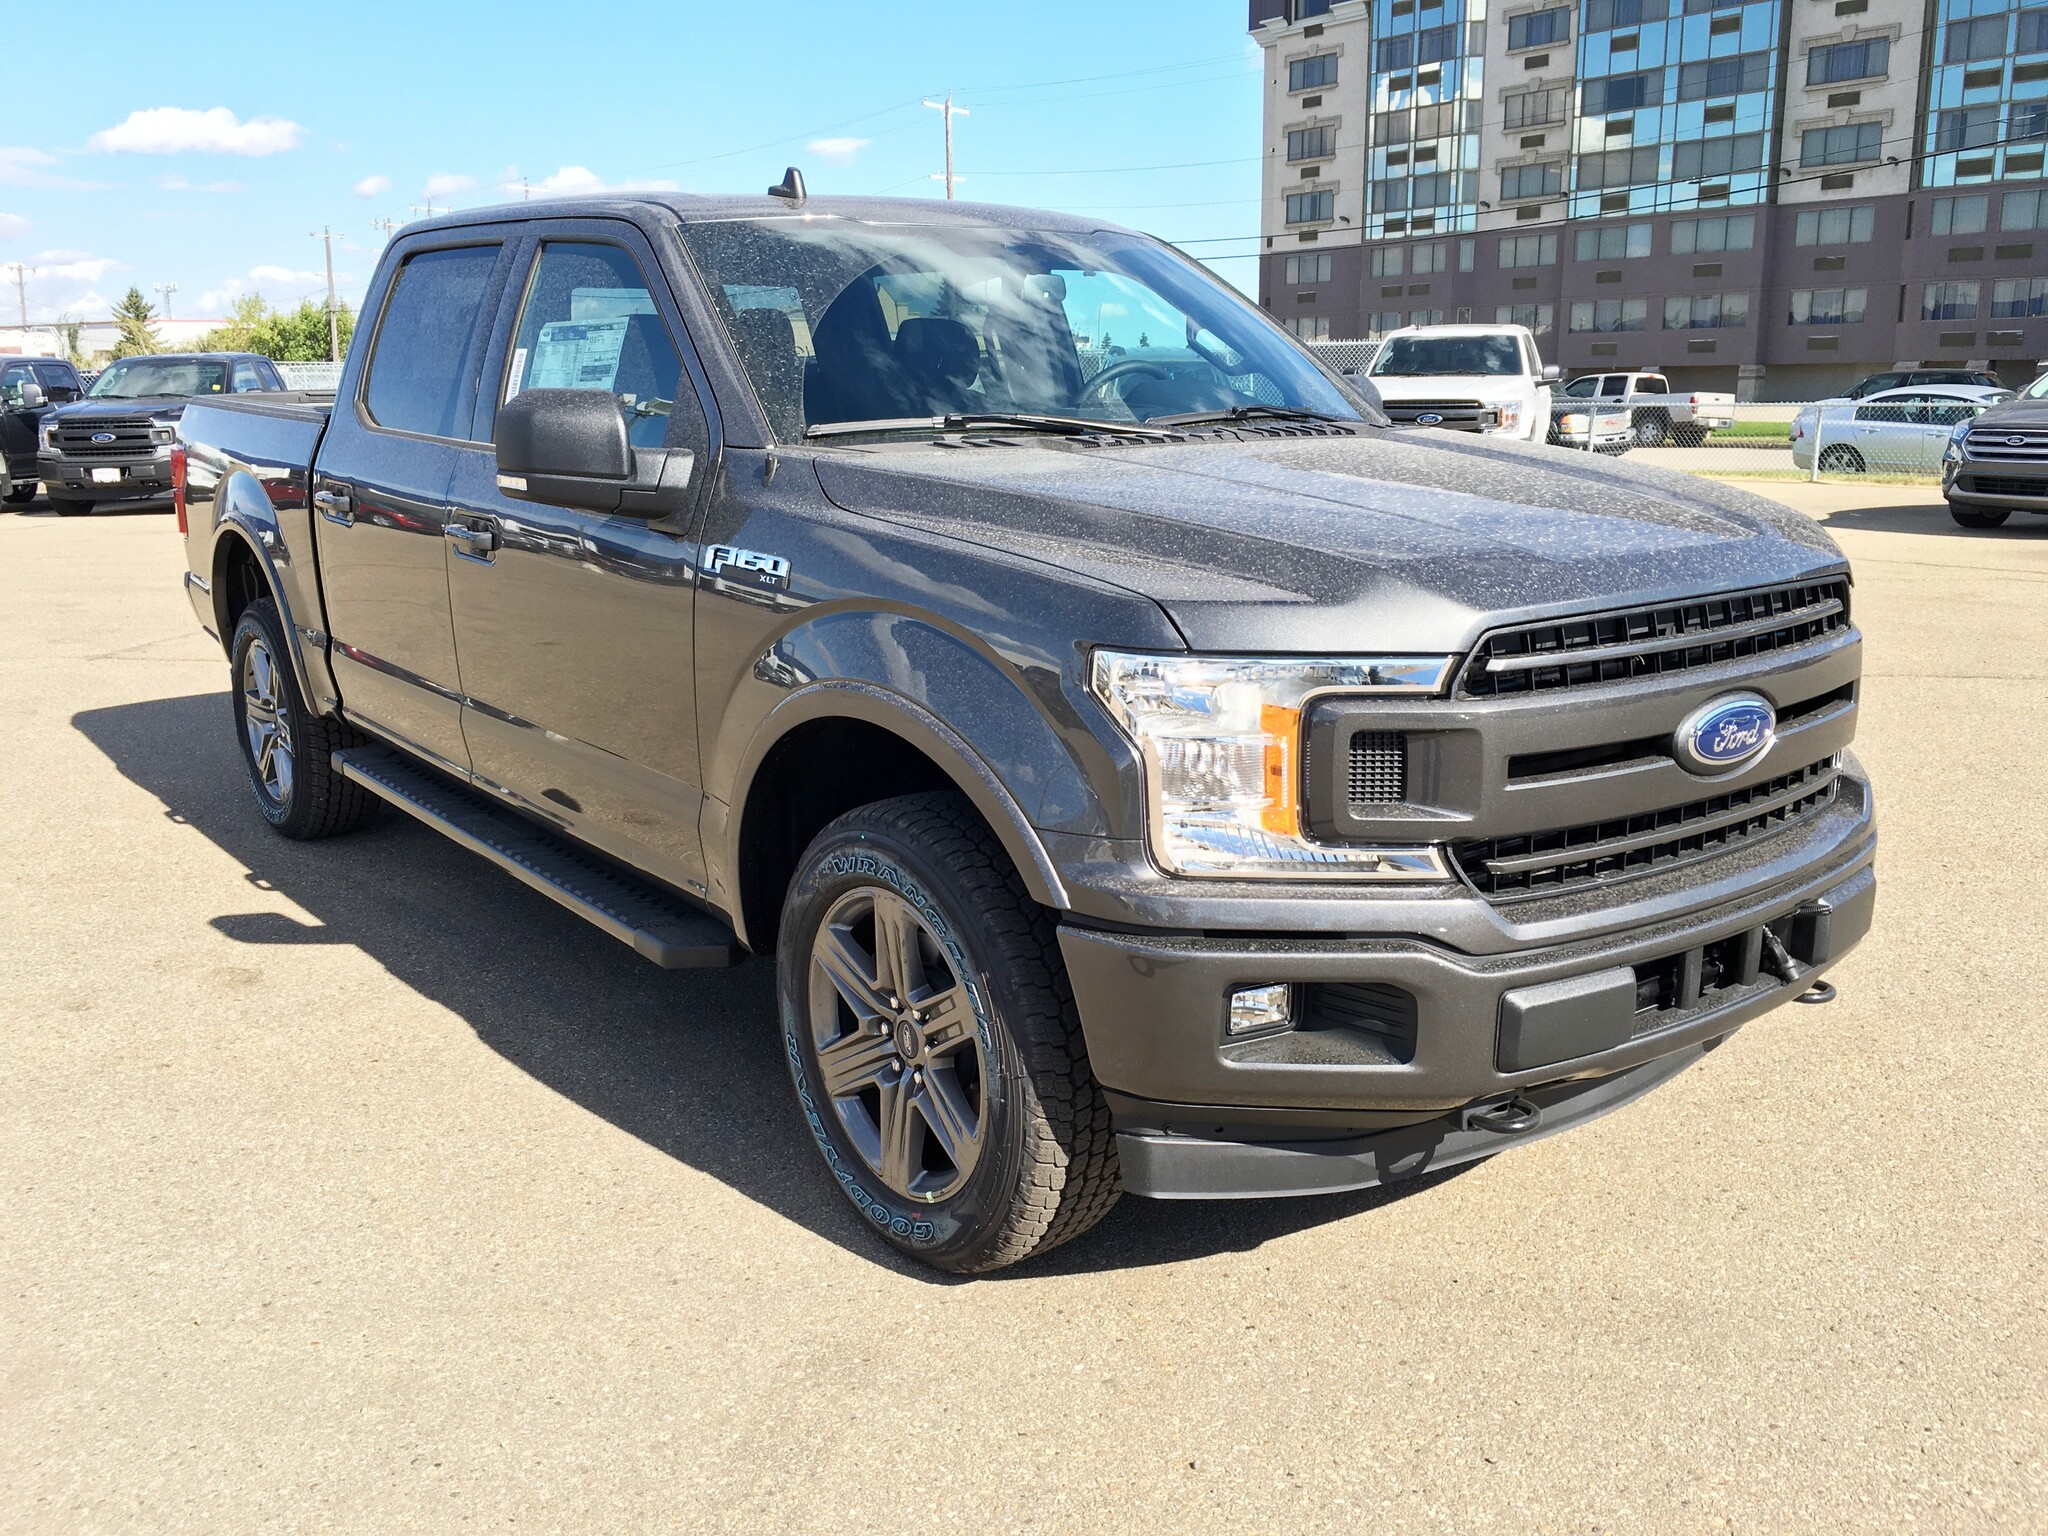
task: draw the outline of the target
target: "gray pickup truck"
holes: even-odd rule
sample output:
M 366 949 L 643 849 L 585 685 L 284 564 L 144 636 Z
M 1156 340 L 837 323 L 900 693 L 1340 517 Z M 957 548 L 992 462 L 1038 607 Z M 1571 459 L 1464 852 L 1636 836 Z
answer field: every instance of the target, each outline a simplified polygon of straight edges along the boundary
M 295 839 L 345 833 L 385 803 L 424 821 L 667 967 L 772 956 L 797 1114 L 831 1178 L 880 1237 L 943 1269 L 988 1271 L 1085 1231 L 1118 1197 L 1265 1197 L 1360 1188 L 1470 1161 L 1615 1109 L 1667 1080 L 1785 999 L 1827 995 L 1818 978 L 1866 932 L 1874 901 L 1872 795 L 1851 753 L 1861 666 L 1848 565 L 1811 522 L 1730 488 L 1497 437 L 1397 429 L 1230 288 L 1158 241 L 1064 215 L 921 201 L 806 198 L 795 175 L 766 197 L 624 196 L 478 210 L 410 226 L 384 252 L 333 406 L 204 399 L 186 407 L 173 464 L 197 618 L 224 646 L 255 809 Z

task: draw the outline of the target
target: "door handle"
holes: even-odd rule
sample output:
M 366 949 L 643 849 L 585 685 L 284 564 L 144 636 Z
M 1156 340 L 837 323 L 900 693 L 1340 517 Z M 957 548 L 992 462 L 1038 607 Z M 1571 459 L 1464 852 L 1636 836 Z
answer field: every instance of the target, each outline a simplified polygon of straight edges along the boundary
M 315 507 L 324 518 L 340 526 L 352 526 L 355 520 L 349 495 L 345 492 L 320 490 L 313 493 L 312 500 Z
M 493 529 L 474 527 L 452 521 L 445 528 L 446 537 L 455 542 L 457 555 L 489 564 L 498 539 Z

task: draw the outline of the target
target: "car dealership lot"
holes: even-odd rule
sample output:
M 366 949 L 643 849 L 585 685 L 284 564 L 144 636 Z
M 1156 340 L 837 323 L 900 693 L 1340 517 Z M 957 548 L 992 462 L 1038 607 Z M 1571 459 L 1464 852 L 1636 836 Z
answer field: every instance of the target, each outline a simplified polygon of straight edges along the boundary
M 770 970 L 667 974 L 421 827 L 388 816 L 351 845 L 284 843 L 254 813 L 230 735 L 220 653 L 192 624 L 168 516 L 0 514 L 0 682 L 1 1097 L 0 1530 L 541 1528 L 1210 1529 L 2034 1529 L 2048 1519 L 2047 1115 L 2030 1067 L 2047 1049 L 2048 926 L 2036 873 L 2048 864 L 2048 517 L 1965 534 L 1924 488 L 1769 486 L 1822 518 L 1855 558 L 1868 664 L 1861 754 L 1875 776 L 1884 837 L 1878 926 L 1837 975 L 1840 1002 L 1771 1014 L 1654 1097 L 1597 1124 L 1399 1194 L 1251 1205 L 1122 1205 L 1095 1233 L 998 1279 L 952 1282 L 891 1257 L 825 1182 L 799 1128 L 769 1022 Z

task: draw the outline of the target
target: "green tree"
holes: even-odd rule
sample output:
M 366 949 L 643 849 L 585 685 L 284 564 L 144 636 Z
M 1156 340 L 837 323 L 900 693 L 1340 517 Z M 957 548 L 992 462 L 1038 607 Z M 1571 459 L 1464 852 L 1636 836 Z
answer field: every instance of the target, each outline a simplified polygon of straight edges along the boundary
M 118 337 L 110 355 L 116 359 L 162 351 L 161 342 L 154 329 L 155 313 L 138 288 L 132 285 L 121 300 L 114 306 L 112 314 L 117 327 Z
M 258 350 L 251 345 L 251 339 L 259 328 L 271 317 L 271 311 L 261 295 L 252 293 L 234 301 L 227 320 L 198 338 L 192 345 L 192 350 L 206 352 L 225 352 Z
M 85 358 L 81 343 L 82 327 L 79 322 L 69 321 L 60 321 L 59 328 L 63 341 L 65 358 L 75 366 L 84 366 Z
M 281 362 L 327 361 L 330 357 L 328 323 L 325 307 L 306 299 L 294 311 L 270 314 L 251 330 L 245 350 L 257 352 Z M 355 317 L 344 302 L 337 311 L 337 325 L 341 348 L 345 354 L 353 332 Z

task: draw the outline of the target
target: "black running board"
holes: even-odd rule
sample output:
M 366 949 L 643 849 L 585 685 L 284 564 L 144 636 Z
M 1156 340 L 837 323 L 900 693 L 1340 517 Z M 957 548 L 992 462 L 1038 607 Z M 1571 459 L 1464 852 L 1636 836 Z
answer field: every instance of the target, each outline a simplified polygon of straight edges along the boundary
M 343 775 L 494 864 L 631 947 L 663 968 L 721 968 L 738 964 L 744 954 L 729 926 L 675 895 L 606 864 L 565 839 L 558 838 L 494 804 L 476 791 L 455 787 L 417 767 L 395 751 L 381 746 L 360 746 L 334 752 L 333 763 Z

